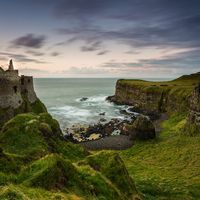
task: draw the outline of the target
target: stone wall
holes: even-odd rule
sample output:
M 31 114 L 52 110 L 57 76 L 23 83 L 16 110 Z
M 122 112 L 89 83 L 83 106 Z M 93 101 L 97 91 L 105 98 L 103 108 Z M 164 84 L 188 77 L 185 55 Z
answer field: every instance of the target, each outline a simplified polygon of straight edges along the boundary
M 33 77 L 29 76 L 23 76 L 22 74 L 21 79 L 21 89 L 22 95 L 26 96 L 28 100 L 32 103 L 34 103 L 37 99 L 36 93 L 35 93 L 33 85 Z
M 5 72 L 7 73 L 1 73 L 0 76 L 0 108 L 5 108 L 9 107 L 16 108 L 20 106 L 22 104 L 21 89 L 20 77 L 14 73 L 9 73 Z
M 194 90 L 192 95 L 190 99 L 190 105 L 189 120 L 190 124 L 195 124 L 199 129 L 200 131 L 200 83 Z
M 0 130 L 4 123 L 13 117 L 17 114 L 21 113 L 32 112 L 39 113 L 48 111 L 46 109 L 46 108 L 42 102 L 38 99 L 34 90 L 33 83 L 33 78 L 30 76 L 19 76 L 18 74 L 18 70 L 15 70 L 11 61 L 10 62 L 9 69 L 5 71 L 1 68 L 0 69 Z

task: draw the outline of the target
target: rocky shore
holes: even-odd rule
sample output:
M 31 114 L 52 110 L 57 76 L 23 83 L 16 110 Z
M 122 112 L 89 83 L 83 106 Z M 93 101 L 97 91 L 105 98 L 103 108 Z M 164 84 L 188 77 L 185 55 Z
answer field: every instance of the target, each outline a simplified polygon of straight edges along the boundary
M 119 112 L 125 117 L 121 118 L 114 118 L 108 121 L 105 117 L 106 113 L 99 113 L 103 117 L 95 124 L 75 124 L 72 126 L 65 129 L 65 138 L 70 141 L 74 143 L 78 143 L 87 149 L 91 150 L 108 149 L 113 149 L 117 150 L 130 148 L 133 145 L 135 140 L 146 140 L 155 138 L 156 136 L 155 128 L 151 120 L 148 116 L 142 115 L 134 111 L 134 107 L 128 107 L 127 109 L 123 109 Z M 82 98 L 85 100 L 86 98 Z
M 150 82 L 139 80 L 117 80 L 115 95 L 107 97 L 106 101 L 119 105 L 125 105 L 130 106 L 125 110 L 123 109 L 119 112 L 124 115 L 124 119 L 114 118 L 108 121 L 104 118 L 105 113 L 101 113 L 102 117 L 97 124 L 87 125 L 75 125 L 69 129 L 66 130 L 66 138 L 75 143 L 79 143 L 88 149 L 126 149 L 133 145 L 135 140 L 147 140 L 156 138 L 156 136 L 162 129 L 160 125 L 163 120 L 167 119 L 167 116 L 172 113 L 181 111 L 183 113 L 189 112 L 189 119 L 190 129 L 194 130 L 193 132 L 198 132 L 199 122 L 199 98 L 200 85 L 198 85 L 194 91 L 194 89 L 199 80 L 199 73 L 181 77 L 175 80 L 167 82 Z M 183 87 L 183 82 L 187 85 L 191 85 L 191 87 Z M 80 100 L 86 101 L 88 97 L 84 97 Z

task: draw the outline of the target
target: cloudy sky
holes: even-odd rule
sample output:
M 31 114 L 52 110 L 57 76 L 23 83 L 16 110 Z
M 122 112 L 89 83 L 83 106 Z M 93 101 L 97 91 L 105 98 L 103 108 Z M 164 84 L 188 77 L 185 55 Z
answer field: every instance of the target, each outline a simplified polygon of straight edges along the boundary
M 200 0 L 31 0 L 0 0 L 0 64 L 5 68 L 8 62 L 8 59 L 13 58 L 16 66 L 24 74 L 31 74 L 37 77 L 133 77 L 175 77 L 184 74 L 192 73 L 200 70 Z

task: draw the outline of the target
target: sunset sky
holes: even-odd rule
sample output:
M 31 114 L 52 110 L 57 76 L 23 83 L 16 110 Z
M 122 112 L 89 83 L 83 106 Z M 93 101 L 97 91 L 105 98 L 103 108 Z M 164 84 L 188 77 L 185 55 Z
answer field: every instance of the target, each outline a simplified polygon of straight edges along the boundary
M 174 77 L 195 72 L 200 71 L 200 0 L 32 0 L 0 0 L 0 66 L 6 67 L 10 58 L 14 60 L 15 66 L 24 74 L 33 75 L 36 77 L 130 77 L 134 78 L 143 77 Z

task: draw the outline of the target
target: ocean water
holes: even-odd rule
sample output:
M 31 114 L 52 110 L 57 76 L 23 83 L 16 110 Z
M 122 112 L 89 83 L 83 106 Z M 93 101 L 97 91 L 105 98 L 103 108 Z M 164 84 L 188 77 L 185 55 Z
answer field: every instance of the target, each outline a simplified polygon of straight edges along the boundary
M 89 124 L 98 122 L 100 118 L 105 118 L 108 120 L 112 118 L 123 118 L 124 116 L 120 114 L 120 110 L 127 108 L 124 106 L 118 106 L 108 102 L 105 100 L 107 96 L 114 94 L 115 90 L 115 86 L 117 79 L 113 79 L 109 78 L 105 79 L 101 78 L 97 79 L 89 78 L 90 79 L 78 78 L 41 78 L 39 79 L 34 79 L 34 85 L 37 95 L 47 107 L 48 111 L 52 114 L 52 116 L 58 120 L 60 124 L 62 129 L 72 126 L 74 124 Z M 79 100 L 84 97 L 89 98 L 85 101 L 81 101 Z M 105 112 L 105 117 L 98 114 Z

